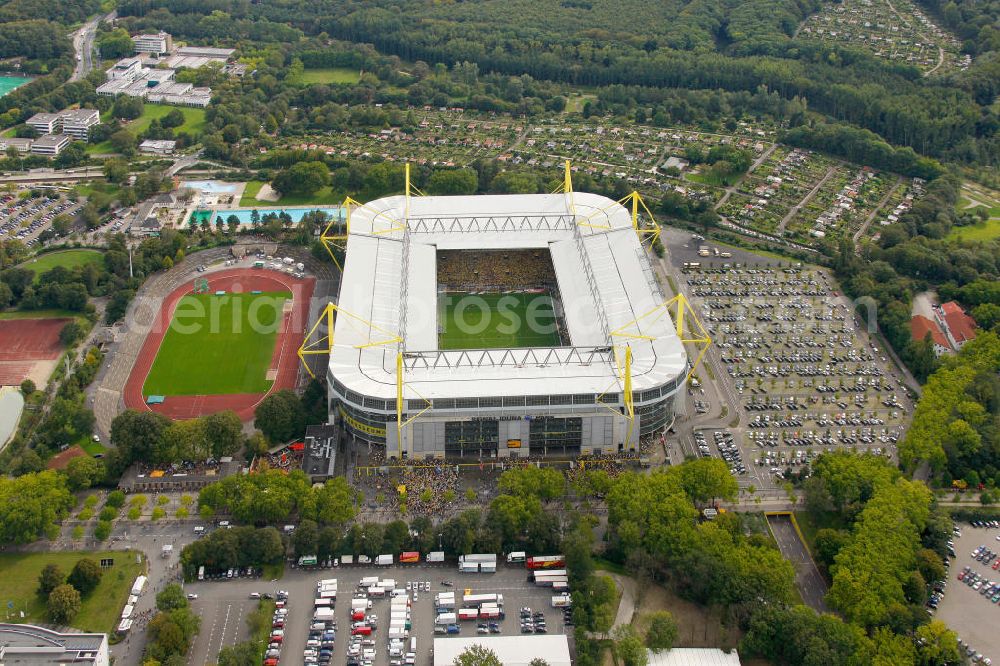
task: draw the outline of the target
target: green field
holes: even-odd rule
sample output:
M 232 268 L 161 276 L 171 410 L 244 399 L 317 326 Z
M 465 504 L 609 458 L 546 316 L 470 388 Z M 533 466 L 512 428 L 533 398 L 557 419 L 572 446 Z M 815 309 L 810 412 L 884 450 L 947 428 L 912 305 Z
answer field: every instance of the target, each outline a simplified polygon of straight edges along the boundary
M 183 132 L 193 135 L 200 133 L 206 125 L 204 109 L 160 104 L 145 103 L 143 113 L 139 118 L 128 122 L 125 126 L 132 134 L 137 136 L 146 131 L 153 120 L 162 118 L 175 109 L 180 110 L 184 116 L 185 122 L 179 127 L 174 128 L 175 133 Z M 116 152 L 109 141 L 95 144 L 89 144 L 86 149 L 87 154 L 106 154 Z
M 344 192 L 336 191 L 328 186 L 322 188 L 312 195 L 288 195 L 280 197 L 277 202 L 257 199 L 256 197 L 264 183 L 260 181 L 248 181 L 244 189 L 240 202 L 240 207 L 249 207 L 270 206 L 274 204 L 279 204 L 284 206 L 339 205 L 343 203 L 345 196 Z
M 560 345 L 560 337 L 554 326 L 555 318 L 552 305 L 552 297 L 548 294 L 473 294 L 450 292 L 446 295 L 440 295 L 438 304 L 439 348 L 443 350 L 497 348 L 551 347 Z
M 1000 210 L 997 210 L 995 215 L 984 222 L 969 226 L 953 227 L 949 234 L 949 238 L 959 239 L 969 241 L 989 241 L 1000 237 Z
M 35 281 L 37 282 L 41 274 L 58 266 L 70 269 L 89 264 L 100 264 L 104 261 L 102 253 L 96 250 L 86 249 L 75 249 L 44 254 L 23 263 L 20 267 L 26 268 L 35 272 Z
M 221 297 L 210 294 L 191 294 L 183 297 L 177 307 L 143 388 L 144 395 L 206 395 L 267 392 L 273 382 L 265 378 L 272 359 L 283 302 L 291 297 L 290 292 L 264 292 L 260 294 L 227 294 Z
M 352 84 L 357 83 L 360 79 L 360 71 L 353 69 L 337 67 L 333 68 L 306 69 L 298 79 L 300 83 L 308 85 L 319 84 Z
M 13 602 L 10 622 L 45 622 L 45 601 L 37 595 L 38 577 L 42 569 L 49 563 L 57 564 L 67 576 L 78 560 L 87 557 L 99 563 L 102 558 L 114 558 L 114 566 L 106 569 L 99 585 L 91 594 L 83 599 L 80 611 L 72 622 L 73 627 L 84 631 L 97 632 L 111 632 L 117 624 L 135 578 L 145 571 L 144 563 L 136 563 L 136 551 L 111 551 L 91 552 L 81 551 L 14 554 L 0 554 L 0 569 L 4 574 L 0 579 L 0 596 L 6 612 L 8 602 Z M 19 618 L 20 611 L 26 612 L 23 620 Z

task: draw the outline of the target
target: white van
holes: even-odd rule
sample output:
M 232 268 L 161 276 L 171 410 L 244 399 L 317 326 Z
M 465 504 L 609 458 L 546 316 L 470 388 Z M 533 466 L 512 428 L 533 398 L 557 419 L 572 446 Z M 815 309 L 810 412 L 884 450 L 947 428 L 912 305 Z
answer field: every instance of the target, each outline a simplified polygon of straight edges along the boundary
M 415 636 L 410 638 L 409 648 L 409 652 L 412 653 L 416 653 L 417 649 L 417 640 Z
M 203 526 L 195 526 L 194 529 L 194 534 L 199 535 L 203 534 L 205 531 L 205 527 Z

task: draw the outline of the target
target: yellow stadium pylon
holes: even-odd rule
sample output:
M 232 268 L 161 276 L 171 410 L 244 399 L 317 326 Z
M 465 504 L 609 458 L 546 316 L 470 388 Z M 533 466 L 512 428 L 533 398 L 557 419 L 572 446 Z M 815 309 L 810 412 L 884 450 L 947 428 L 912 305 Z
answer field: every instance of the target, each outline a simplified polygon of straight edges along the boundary
M 334 335 L 335 315 L 348 317 L 369 327 L 369 341 L 351 346 L 356 349 L 362 349 L 401 342 L 402 338 L 397 334 L 376 325 L 371 322 L 332 303 L 328 303 L 315 322 L 305 337 L 297 353 L 300 360 L 311 377 L 316 377 L 306 362 L 305 357 L 311 355 L 331 354 L 335 344 Z M 324 322 L 326 323 L 326 334 L 314 340 L 310 341 Z M 371 339 L 371 333 L 376 331 L 387 336 L 383 339 Z
M 679 294 L 628 323 L 611 332 L 611 336 L 626 339 L 653 340 L 657 338 L 640 333 L 638 328 L 639 322 L 648 321 L 654 322 L 664 315 L 671 316 L 678 336 L 683 344 L 694 344 L 700 350 L 688 374 L 687 379 L 695 372 L 712 342 L 711 338 L 706 330 L 699 320 L 696 313 L 684 295 Z

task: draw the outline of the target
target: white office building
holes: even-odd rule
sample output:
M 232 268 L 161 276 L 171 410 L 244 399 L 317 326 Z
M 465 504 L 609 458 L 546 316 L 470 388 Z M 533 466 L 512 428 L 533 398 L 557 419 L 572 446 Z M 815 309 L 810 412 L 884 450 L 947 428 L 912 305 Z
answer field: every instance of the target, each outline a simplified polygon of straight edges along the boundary
M 72 138 L 67 135 L 63 134 L 46 134 L 34 140 L 31 146 L 30 151 L 35 154 L 50 156 L 58 156 L 70 143 Z
M 60 113 L 62 133 L 67 134 L 81 140 L 86 141 L 88 138 L 90 128 L 100 124 L 100 115 L 98 111 L 93 109 L 75 109 L 73 110 L 67 110 Z
M 133 36 L 132 39 L 136 53 L 148 53 L 158 56 L 169 53 L 173 50 L 172 36 L 168 33 L 164 32 L 160 32 L 155 34 L 144 34 Z
M 40 134 L 52 134 L 58 132 L 61 126 L 61 119 L 59 113 L 36 113 L 26 121 L 27 125 Z

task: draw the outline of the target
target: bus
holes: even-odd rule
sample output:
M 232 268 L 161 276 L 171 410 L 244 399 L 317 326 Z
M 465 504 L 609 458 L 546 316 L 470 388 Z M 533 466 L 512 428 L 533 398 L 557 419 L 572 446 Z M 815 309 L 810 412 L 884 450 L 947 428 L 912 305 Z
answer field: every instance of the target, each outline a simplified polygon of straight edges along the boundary
M 529 557 L 526 563 L 527 569 L 531 570 L 542 569 L 556 569 L 565 567 L 565 557 L 562 555 L 552 555 L 550 556 L 545 556 Z

